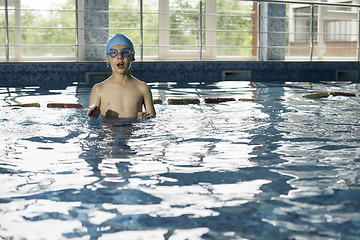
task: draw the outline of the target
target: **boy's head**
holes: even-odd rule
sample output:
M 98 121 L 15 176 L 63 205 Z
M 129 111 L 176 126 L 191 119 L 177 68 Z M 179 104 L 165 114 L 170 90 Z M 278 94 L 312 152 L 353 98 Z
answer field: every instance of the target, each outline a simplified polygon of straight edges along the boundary
M 133 53 L 134 51 L 134 47 L 132 41 L 126 36 L 122 34 L 116 34 L 108 40 L 106 49 L 106 53 L 108 53 L 111 48 L 116 45 L 122 45 L 127 46 Z

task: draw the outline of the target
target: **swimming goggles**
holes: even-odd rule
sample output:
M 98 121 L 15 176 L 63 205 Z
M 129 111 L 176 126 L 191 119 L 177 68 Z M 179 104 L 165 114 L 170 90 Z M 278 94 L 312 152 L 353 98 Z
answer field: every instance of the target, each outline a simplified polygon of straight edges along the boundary
M 115 49 L 112 49 L 106 54 L 112 58 L 114 58 L 118 56 L 118 54 L 120 54 L 124 57 L 129 57 L 134 54 L 136 53 L 130 49 L 125 48 L 120 51 L 120 52 Z

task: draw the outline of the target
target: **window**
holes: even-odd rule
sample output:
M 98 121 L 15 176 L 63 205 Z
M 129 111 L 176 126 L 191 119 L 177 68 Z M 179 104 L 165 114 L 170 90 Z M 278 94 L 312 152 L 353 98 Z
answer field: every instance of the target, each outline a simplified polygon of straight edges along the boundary
M 262 56 L 276 55 L 276 60 L 292 57 L 307 59 L 315 56 L 319 59 L 328 56 L 357 57 L 359 46 L 358 37 L 359 27 L 358 14 L 360 7 L 358 0 L 286 1 L 279 3 L 286 7 L 276 8 L 276 3 L 261 1 L 215 0 L 128 0 L 125 4 L 118 0 L 98 0 L 94 1 L 76 0 L 0 0 L 0 61 L 103 61 L 107 58 L 104 52 L 107 39 L 118 32 L 128 35 L 134 42 L 137 60 L 256 60 Z M 268 30 L 275 26 L 275 32 Z M 260 6 L 265 6 L 263 12 Z
M 253 56 L 253 47 L 257 48 L 256 42 L 253 43 L 253 26 L 257 20 L 257 16 L 254 16 L 253 7 L 253 2 L 226 0 L 222 1 L 217 1 L 216 8 L 217 23 L 216 26 L 216 45 L 217 47 L 216 56 L 239 56 L 248 57 Z
M 350 41 L 353 39 L 352 36 L 353 34 L 355 37 L 356 32 L 354 29 L 353 22 L 358 19 L 356 9 L 350 7 L 333 6 L 324 8 L 325 14 L 324 12 L 325 18 L 325 41 Z M 351 2 L 342 2 L 345 4 L 351 4 Z
M 207 4 L 203 5 L 204 1 L 193 0 L 189 1 L 181 0 L 163 0 L 161 5 L 159 7 L 159 43 L 160 47 L 159 52 L 159 58 L 164 59 L 196 59 L 196 60 L 200 59 L 203 53 L 202 45 L 204 38 L 204 22 L 207 20 L 203 19 L 208 4 L 212 2 L 207 0 Z
M 338 20 L 328 20 L 330 21 L 326 21 L 325 32 L 326 32 L 325 39 L 325 40 L 330 41 L 350 41 L 351 39 L 352 26 L 351 21 L 345 20 L 340 21 Z
M 254 37 L 253 26 L 257 21 L 257 16 L 254 16 L 253 7 L 255 3 L 251 1 L 223 0 L 222 1 L 208 0 L 199 1 L 199 0 L 165 0 L 161 2 L 166 4 L 159 6 L 159 21 L 160 37 L 159 39 L 161 47 L 159 57 L 167 59 L 200 59 L 205 60 L 218 59 L 222 57 L 226 57 L 230 60 L 236 58 L 245 60 L 255 56 L 253 49 L 257 49 L 257 43 Z
M 326 41 L 351 41 L 353 35 L 355 35 L 354 30 L 354 21 L 358 19 L 356 9 L 352 7 L 332 6 L 314 6 L 314 18 L 313 24 L 311 19 L 311 10 L 310 5 L 306 7 L 300 7 L 294 8 L 294 19 L 295 25 L 294 29 L 295 37 L 295 41 L 300 42 L 306 42 L 310 41 L 310 35 L 311 33 L 310 28 L 312 23 L 313 25 L 313 40 L 318 41 L 317 36 L 324 37 Z M 345 4 L 350 4 L 353 2 L 339 2 Z M 319 32 L 318 29 L 322 29 L 322 32 Z M 319 22 L 319 17 L 321 14 L 321 19 Z
M 3 9 L 1 12 L 1 38 L 2 48 L 8 48 L 9 60 L 37 60 L 50 59 L 54 60 L 59 59 L 74 59 L 76 50 L 75 47 L 76 32 L 75 19 L 75 0 L 50 0 L 44 1 L 22 0 L 12 0 L 8 1 L 8 46 L 5 46 L 5 39 L 6 33 L 4 16 L 5 14 L 5 2 L 3 1 L 1 5 Z M 2 51 L 2 57 L 5 56 L 4 51 Z
M 311 8 L 309 6 L 305 7 L 295 8 L 294 12 L 295 26 L 294 33 L 295 31 L 295 41 L 300 42 L 308 42 L 310 41 L 311 29 L 311 23 L 312 25 L 313 23 L 313 35 L 314 39 L 312 40 L 316 41 L 318 29 L 318 7 L 314 7 L 313 12 L 314 10 L 314 22 L 312 23 L 311 17 Z
M 158 0 L 149 0 L 143 1 L 143 6 L 140 6 L 140 1 L 136 0 L 130 0 L 125 3 L 127 4 L 117 4 L 120 2 L 116 0 L 109 0 L 109 36 L 115 35 L 117 33 L 121 33 L 130 37 L 133 41 L 135 45 L 135 50 L 137 58 L 144 56 L 153 58 L 158 56 L 159 46 L 159 28 L 158 24 L 159 20 Z M 141 8 L 142 12 L 139 12 Z

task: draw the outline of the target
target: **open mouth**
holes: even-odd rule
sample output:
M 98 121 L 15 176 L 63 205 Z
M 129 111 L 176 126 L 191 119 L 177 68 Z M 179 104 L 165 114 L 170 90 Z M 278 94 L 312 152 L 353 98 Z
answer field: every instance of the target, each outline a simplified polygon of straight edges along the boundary
M 117 67 L 122 68 L 124 67 L 124 64 L 123 63 L 119 63 L 118 62 Z

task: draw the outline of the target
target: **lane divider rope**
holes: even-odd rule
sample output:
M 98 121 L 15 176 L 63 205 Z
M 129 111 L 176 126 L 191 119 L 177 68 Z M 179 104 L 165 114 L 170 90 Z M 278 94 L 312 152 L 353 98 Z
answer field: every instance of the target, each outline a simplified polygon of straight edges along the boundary
M 83 105 L 78 103 L 48 103 L 47 106 L 49 108 L 75 108 L 79 109 L 83 108 Z
M 321 92 L 304 95 L 301 97 L 312 99 L 322 98 L 326 98 L 330 96 L 341 96 L 354 97 L 358 96 L 355 93 L 341 92 L 334 91 L 329 93 L 327 92 Z M 193 104 L 200 104 L 200 99 L 196 98 L 180 98 L 178 99 L 172 98 L 167 100 L 168 104 L 174 105 Z M 69 108 L 82 109 L 83 105 L 79 103 L 48 103 L 47 106 L 49 108 Z M 221 103 L 225 102 L 236 101 L 235 98 L 221 98 L 213 97 L 211 98 L 205 98 L 204 101 L 206 103 Z M 26 103 L 22 104 L 13 104 L 2 106 L 5 107 L 40 107 L 40 103 Z M 265 99 L 247 98 L 241 98 L 237 101 L 246 102 L 256 102 L 265 101 Z M 153 99 L 153 104 L 161 104 L 164 102 L 160 99 Z M 283 101 L 286 99 L 278 98 L 277 97 L 269 100 L 273 100 Z
M 26 103 L 24 104 L 14 104 L 3 106 L 6 107 L 40 107 L 40 104 L 38 103 Z
M 168 99 L 168 104 L 173 104 L 177 105 L 182 104 L 200 104 L 200 100 L 196 98 L 186 98 L 184 99 Z

